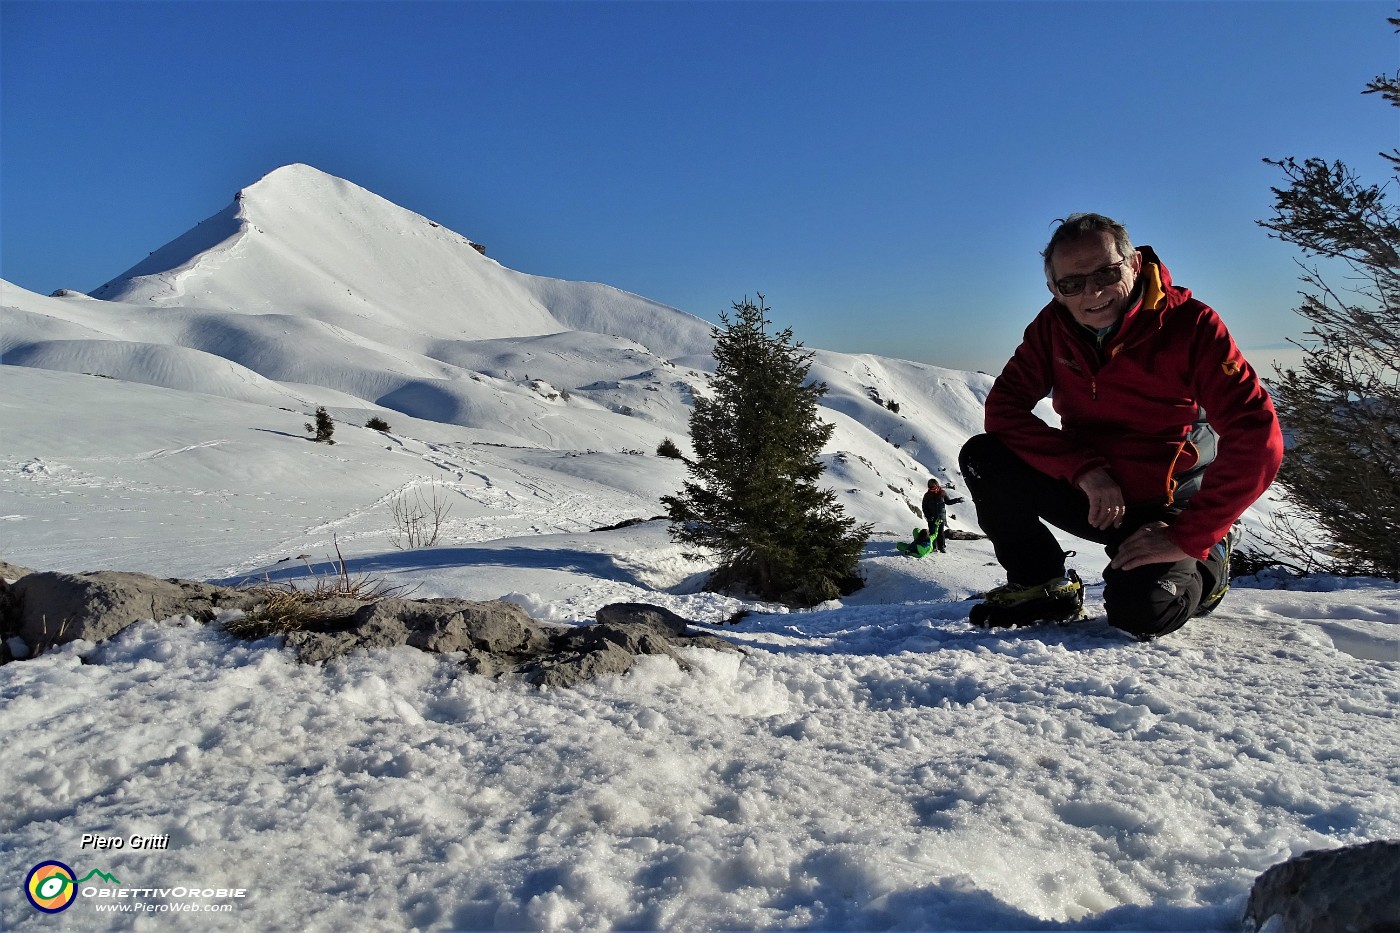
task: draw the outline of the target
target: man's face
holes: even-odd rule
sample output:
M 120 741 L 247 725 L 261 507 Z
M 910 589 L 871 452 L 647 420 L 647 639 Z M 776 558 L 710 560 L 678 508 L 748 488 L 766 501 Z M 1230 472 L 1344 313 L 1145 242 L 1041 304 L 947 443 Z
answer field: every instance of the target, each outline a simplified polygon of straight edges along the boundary
M 1067 307 L 1076 321 L 1088 327 L 1100 329 L 1113 325 L 1127 311 L 1129 299 L 1141 267 L 1141 254 L 1135 251 L 1129 258 L 1120 256 L 1112 236 L 1106 231 L 1058 244 L 1052 256 L 1053 281 L 1047 284 L 1054 297 Z M 1074 295 L 1065 295 L 1055 284 L 1075 275 L 1083 282 L 1083 289 Z M 1121 274 L 1108 285 L 1097 285 L 1093 273 L 1102 272 L 1104 277 L 1111 277 L 1114 269 Z

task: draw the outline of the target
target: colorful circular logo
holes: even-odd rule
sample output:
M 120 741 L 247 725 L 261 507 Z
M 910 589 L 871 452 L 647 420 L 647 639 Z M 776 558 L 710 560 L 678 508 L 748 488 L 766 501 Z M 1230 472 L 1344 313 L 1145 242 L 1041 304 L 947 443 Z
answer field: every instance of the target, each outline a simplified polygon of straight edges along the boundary
M 28 874 L 25 884 L 26 896 L 33 907 L 47 913 L 57 913 L 69 907 L 76 897 L 77 891 L 74 872 L 71 868 L 62 862 L 51 860 L 36 865 Z

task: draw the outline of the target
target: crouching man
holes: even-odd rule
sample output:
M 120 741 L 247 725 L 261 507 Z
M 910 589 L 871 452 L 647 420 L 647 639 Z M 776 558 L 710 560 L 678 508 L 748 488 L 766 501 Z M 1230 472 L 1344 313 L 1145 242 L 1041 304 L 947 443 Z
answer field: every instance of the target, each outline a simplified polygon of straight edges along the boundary
M 1135 249 L 1124 226 L 1102 215 L 1084 213 L 1060 221 L 1042 255 L 1052 301 L 1041 310 L 991 389 L 985 408 L 985 433 L 968 440 L 959 459 L 983 532 L 988 536 L 1009 582 L 990 591 L 970 614 L 974 624 L 996 627 L 1078 618 L 1083 602 L 1082 586 L 1047 524 L 1104 546 L 1111 562 L 1104 571 L 1104 600 L 1109 623 L 1145 641 L 1176 630 L 1193 616 L 1213 611 L 1228 587 L 1228 566 L 1236 519 L 1264 493 L 1279 469 L 1283 444 L 1273 403 L 1216 312 L 1176 284 L 1150 246 Z M 1049 394 L 1062 426 L 1053 429 L 1031 410 Z

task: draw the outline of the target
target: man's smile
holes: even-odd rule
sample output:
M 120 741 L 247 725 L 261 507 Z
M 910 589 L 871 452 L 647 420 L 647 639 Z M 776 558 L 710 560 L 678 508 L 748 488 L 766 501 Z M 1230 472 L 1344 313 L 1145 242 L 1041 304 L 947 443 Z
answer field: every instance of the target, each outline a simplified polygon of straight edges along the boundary
M 1113 315 L 1115 311 L 1116 300 L 1111 298 L 1098 305 L 1090 307 L 1085 307 L 1080 311 L 1081 316 L 1087 318 L 1105 315 Z

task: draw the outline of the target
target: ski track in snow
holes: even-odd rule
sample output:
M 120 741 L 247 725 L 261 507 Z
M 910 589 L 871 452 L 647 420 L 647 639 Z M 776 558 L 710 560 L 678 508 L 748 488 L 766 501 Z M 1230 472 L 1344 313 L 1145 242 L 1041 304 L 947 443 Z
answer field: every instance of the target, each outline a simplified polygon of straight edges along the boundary
M 294 556 L 309 553 L 317 562 L 334 563 L 337 543 L 379 544 L 389 549 L 395 533 L 391 509 L 397 495 L 437 484 L 453 507 L 443 523 L 441 543 L 473 543 L 521 535 L 584 531 L 637 516 L 640 503 L 625 511 L 599 506 L 599 502 L 562 485 L 545 471 L 506 461 L 483 448 L 469 454 L 459 446 L 397 441 L 393 447 L 430 469 L 406 480 L 399 471 L 398 486 L 326 518 L 323 496 L 253 494 L 131 479 L 123 468 L 219 447 L 228 442 L 219 440 L 170 449 L 147 450 L 127 456 L 68 457 L 61 461 L 38 458 L 0 465 L 0 483 L 24 480 L 35 486 L 21 491 L 38 499 L 57 499 L 71 506 L 66 520 L 92 522 L 95 512 L 115 521 L 129 515 L 140 525 L 181 524 L 191 521 L 205 526 L 211 534 L 235 530 L 230 514 L 255 522 L 255 530 L 273 535 L 262 548 L 207 575 L 226 579 Z M 353 467 L 354 460 L 331 447 L 320 449 L 321 456 Z M 139 563 L 122 565 L 121 569 L 141 569 L 142 549 L 134 537 L 130 557 Z M 314 519 L 288 535 L 286 526 L 300 515 Z M 217 539 L 191 543 L 217 550 Z M 115 550 L 120 566 L 123 552 L 118 536 Z M 69 559 L 56 559 L 53 564 L 63 566 Z

